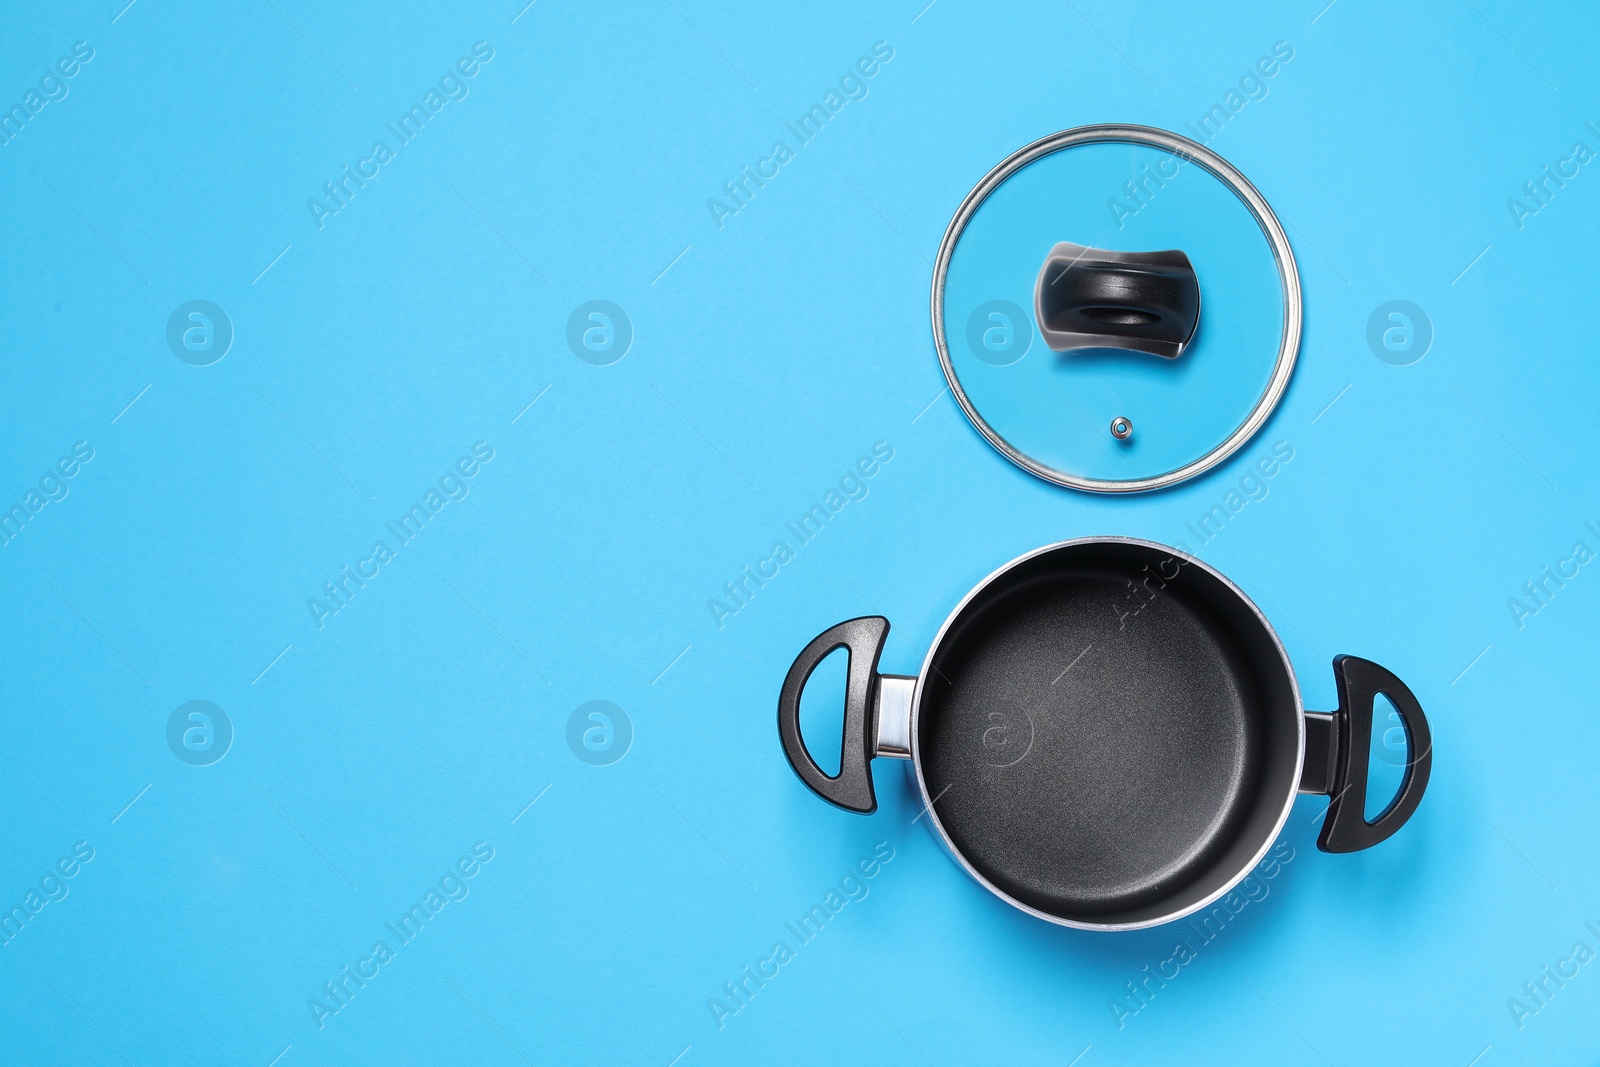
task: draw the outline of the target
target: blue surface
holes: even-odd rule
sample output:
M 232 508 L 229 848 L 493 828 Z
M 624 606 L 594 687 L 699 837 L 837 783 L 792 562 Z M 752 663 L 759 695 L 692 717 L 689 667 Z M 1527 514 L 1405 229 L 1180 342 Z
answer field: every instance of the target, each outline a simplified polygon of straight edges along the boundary
M 1049 8 L 959 1 L 747 10 L 694 1 L 416 6 L 116 1 L 0 14 L 0 101 L 29 115 L 0 147 L 5 342 L 0 499 L 25 510 L 0 552 L 4 704 L 0 902 L 36 907 L 0 949 L 0 1060 L 8 1064 L 1028 1063 L 1592 1063 L 1600 964 L 1575 959 L 1600 947 L 1600 868 L 1594 826 L 1594 629 L 1600 610 L 1593 247 L 1600 235 L 1595 11 L 1582 5 L 1312 3 L 1185 10 L 1088 2 Z M 1329 857 L 1313 847 L 1321 800 L 1302 799 L 1254 899 L 1187 963 L 1169 964 L 1183 929 L 1100 936 L 1045 926 L 991 899 L 936 848 L 896 767 L 879 768 L 881 811 L 862 819 L 823 806 L 786 769 L 772 723 L 781 675 L 807 639 L 843 617 L 879 611 L 894 624 L 883 667 L 909 673 L 959 595 L 998 564 L 1041 543 L 1098 532 L 1183 544 L 1242 583 L 1283 633 L 1310 707 L 1333 706 L 1332 654 L 1380 660 L 1412 686 L 1435 725 L 1435 780 L 1413 823 L 1369 854 Z M 1208 142 L 1263 190 L 1294 240 L 1307 294 L 1302 360 L 1277 416 L 1233 461 L 1179 490 L 1133 499 L 1092 498 L 1040 483 L 995 454 L 945 394 L 927 323 L 930 259 L 959 199 L 998 159 L 1043 134 L 1085 123 L 1131 120 L 1187 132 L 1281 41 L 1295 54 Z M 776 975 L 722 1024 L 707 1005 L 787 941 Z M 837 489 L 839 510 L 809 543 L 785 527 Z M 786 928 L 837 889 L 840 911 L 807 943 Z M 741 205 L 707 206 L 747 166 L 769 174 Z M 839 108 L 807 142 L 787 129 L 832 90 Z M 747 567 L 769 575 L 745 602 L 709 606 Z M 1135 1013 L 1126 991 L 1148 968 L 1176 974 Z M 1423 308 L 1431 344 L 1416 361 L 1420 322 L 1381 309 L 1395 299 Z M 430 117 L 407 142 L 387 129 L 416 104 Z M 388 528 L 417 505 L 428 522 L 403 540 Z M 1292 459 L 1253 474 L 1278 442 Z

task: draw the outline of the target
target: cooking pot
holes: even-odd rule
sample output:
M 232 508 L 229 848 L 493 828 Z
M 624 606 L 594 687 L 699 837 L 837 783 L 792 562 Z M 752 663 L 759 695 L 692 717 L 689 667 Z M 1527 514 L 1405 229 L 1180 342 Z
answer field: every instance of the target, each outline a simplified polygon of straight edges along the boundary
M 830 628 L 806 646 L 787 673 L 779 698 L 778 725 L 784 753 L 802 782 L 829 803 L 865 815 L 877 810 L 870 764 L 874 758 L 910 759 L 927 822 L 955 861 L 996 896 L 1032 915 L 1064 926 L 1098 930 L 1140 929 L 1179 919 L 1221 898 L 1261 860 L 1284 826 L 1298 792 L 1332 797 L 1317 845 L 1325 852 L 1352 852 L 1376 845 L 1395 833 L 1419 806 L 1431 769 L 1431 735 L 1423 711 L 1408 686 L 1375 662 L 1344 655 L 1333 660 L 1340 705 L 1332 714 L 1304 710 L 1290 662 L 1273 627 L 1249 598 L 1222 574 L 1186 553 L 1148 541 L 1103 536 L 1059 542 L 1025 554 L 991 574 L 961 600 L 939 630 L 916 677 L 879 674 L 876 666 L 890 626 L 882 616 L 859 617 Z M 801 694 L 816 665 L 840 647 L 849 653 L 839 774 L 825 775 L 808 751 L 798 723 Z M 1375 820 L 1364 818 L 1374 701 L 1381 693 L 1392 703 L 1404 728 L 1408 752 L 1399 793 Z

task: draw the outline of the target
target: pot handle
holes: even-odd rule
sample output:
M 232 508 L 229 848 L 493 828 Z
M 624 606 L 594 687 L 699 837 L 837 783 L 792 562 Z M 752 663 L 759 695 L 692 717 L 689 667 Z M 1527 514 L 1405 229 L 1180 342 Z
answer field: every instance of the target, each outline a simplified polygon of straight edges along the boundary
M 870 767 L 874 752 L 874 715 L 878 685 L 877 664 L 890 626 L 887 620 L 879 615 L 852 619 L 829 628 L 810 642 L 794 661 L 782 685 L 778 707 L 778 730 L 787 760 L 804 784 L 825 801 L 855 813 L 870 814 L 877 808 Z M 823 659 L 841 646 L 850 651 L 839 775 L 832 777 L 825 774 L 809 753 L 800 732 L 799 715 L 801 695 L 811 674 Z
M 1339 709 L 1332 713 L 1306 712 L 1307 744 L 1299 792 L 1332 796 L 1318 842 L 1319 850 L 1341 854 L 1366 849 L 1387 839 L 1407 821 L 1419 805 L 1430 776 L 1432 758 L 1430 726 L 1415 696 L 1399 678 L 1378 664 L 1352 656 L 1338 656 L 1333 663 L 1339 696 Z M 1399 791 L 1392 803 L 1372 822 L 1365 819 L 1374 699 L 1380 694 L 1389 698 L 1399 715 L 1407 738 L 1408 759 Z

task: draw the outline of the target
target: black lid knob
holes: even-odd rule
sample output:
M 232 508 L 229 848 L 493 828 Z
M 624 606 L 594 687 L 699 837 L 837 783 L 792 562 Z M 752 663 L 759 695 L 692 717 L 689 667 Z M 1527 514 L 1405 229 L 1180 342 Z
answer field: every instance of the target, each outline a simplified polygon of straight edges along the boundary
M 1064 242 L 1054 245 L 1041 270 L 1036 284 L 1035 313 L 1041 335 L 1053 351 L 1087 348 L 1113 348 L 1140 351 L 1170 359 L 1179 356 L 1197 329 L 1200 307 L 1198 280 L 1187 255 L 1183 251 L 1120 252 Z

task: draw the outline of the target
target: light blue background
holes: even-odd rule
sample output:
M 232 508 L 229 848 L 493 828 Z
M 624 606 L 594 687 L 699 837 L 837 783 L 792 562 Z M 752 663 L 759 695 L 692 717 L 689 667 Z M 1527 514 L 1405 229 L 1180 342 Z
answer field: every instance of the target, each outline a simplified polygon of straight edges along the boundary
M 79 840 L 96 855 L 0 954 L 0 1062 L 89 1064 L 788 1063 L 1559 1063 L 1592 1061 L 1600 966 L 1592 962 L 1519 1030 L 1505 1003 L 1600 922 L 1594 813 L 1596 564 L 1518 628 L 1506 602 L 1581 539 L 1600 549 L 1593 359 L 1597 174 L 1590 163 L 1519 229 L 1506 202 L 1600 123 L 1594 12 L 1480 0 L 1392 7 L 1369 0 L 1213 7 L 911 3 L 756 9 L 691 1 L 416 6 L 114 1 L 0 15 L 0 101 L 9 109 L 79 39 L 96 55 L 0 155 L 4 204 L 0 500 L 13 504 L 80 439 L 96 456 L 1 553 L 1 902 L 16 902 Z M 1043 542 L 1103 532 L 1185 543 L 1251 591 L 1283 634 L 1311 708 L 1333 707 L 1332 654 L 1368 655 L 1408 680 L 1435 725 L 1435 780 L 1413 823 L 1367 855 L 1316 852 L 1317 799 L 1300 800 L 1285 838 L 1296 856 L 1217 941 L 1120 1031 L 1107 1004 L 1182 935 L 1168 928 L 1117 937 L 1058 930 L 1005 908 L 964 877 L 933 843 L 895 766 L 879 769 L 880 812 L 860 819 L 817 802 L 784 765 L 772 718 L 780 678 L 806 640 L 841 618 L 878 611 L 894 623 L 883 667 L 909 673 L 959 595 L 998 564 Z M 928 326 L 929 261 L 960 198 L 1000 158 L 1044 133 L 1109 120 L 1184 130 L 1282 39 L 1295 56 L 1210 144 L 1263 190 L 1294 240 L 1307 296 L 1302 360 L 1277 416 L 1232 462 L 1179 490 L 1135 499 L 1091 498 L 1033 480 L 987 447 L 945 393 Z M 318 230 L 304 204 L 481 39 L 495 58 L 350 204 Z M 478 440 L 494 461 L 320 631 L 305 604 Z M 496 850 L 469 887 L 320 1031 L 307 1004 L 479 840 Z M 895 51 L 868 87 L 719 230 L 706 205 L 879 40 Z M 721 1030 L 706 1004 L 882 840 L 894 861 Z M 721 629 L 706 605 L 879 440 L 894 460 Z M 181 763 L 166 746 L 167 716 L 192 698 L 217 702 L 235 725 L 231 752 L 208 768 Z M 193 368 L 166 348 L 167 316 L 192 298 L 224 306 L 237 333 L 226 359 Z M 567 350 L 566 317 L 587 299 L 615 300 L 636 328 L 625 359 L 596 368 Z M 1396 368 L 1367 348 L 1367 317 L 1391 298 L 1425 307 L 1436 336 L 1421 362 Z M 597 768 L 567 748 L 567 716 L 592 698 L 623 706 L 636 733 L 623 760 Z M 1207 545 L 1187 530 L 1280 440 L 1295 456 Z

